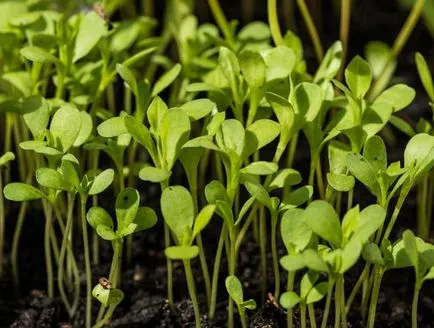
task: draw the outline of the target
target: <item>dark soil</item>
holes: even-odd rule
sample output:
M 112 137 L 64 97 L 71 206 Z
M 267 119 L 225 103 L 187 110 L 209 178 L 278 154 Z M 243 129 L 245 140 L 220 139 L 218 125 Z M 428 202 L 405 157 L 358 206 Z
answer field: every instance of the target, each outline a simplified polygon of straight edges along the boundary
M 181 263 L 174 262 L 175 297 L 177 301 L 172 309 L 168 306 L 165 299 L 165 285 L 166 271 L 160 227 L 138 235 L 134 241 L 132 265 L 125 267 L 121 288 L 127 296 L 115 312 L 111 327 L 194 327 L 194 318 Z M 0 283 L 0 327 L 82 327 L 84 318 L 84 298 L 74 321 L 70 321 L 59 300 L 52 300 L 45 296 L 45 267 L 43 253 L 43 217 L 37 209 L 33 209 L 27 218 L 20 245 L 20 271 L 21 287 L 19 293 L 14 290 L 9 271 Z M 354 12 L 363 13 L 353 15 L 350 54 L 363 53 L 363 47 L 369 40 L 384 40 L 391 44 L 407 15 L 396 8 L 396 1 L 363 0 L 354 2 L 355 6 Z M 246 296 L 256 299 L 260 308 L 248 313 L 250 327 L 286 327 L 286 313 L 270 299 L 260 300 L 260 268 L 259 250 L 250 234 L 239 252 L 238 275 L 244 284 Z M 411 326 L 410 317 L 414 273 L 410 270 L 388 271 L 383 279 L 377 310 L 376 328 L 403 328 Z M 412 58 L 414 51 L 422 51 L 429 56 L 433 54 L 432 40 L 420 23 L 399 62 L 397 74 L 410 85 L 418 89 L 418 97 L 408 112 L 411 118 L 422 116 L 427 103 L 416 74 Z M 434 327 L 434 285 L 427 282 L 421 292 L 419 303 L 419 326 L 425 328 Z M 226 273 L 226 263 L 223 257 L 215 322 L 210 322 L 205 315 L 202 319 L 202 327 L 226 327 L 226 295 L 223 279 Z M 323 21 L 331 24 L 323 24 L 322 35 L 325 44 L 329 44 L 338 37 L 338 16 L 324 1 Z M 107 274 L 112 252 L 108 243 L 101 243 L 101 265 L 93 267 L 93 281 Z M 207 254 L 210 270 L 214 259 L 214 251 L 221 223 L 216 221 L 206 233 Z M 401 226 L 395 232 L 397 236 L 404 227 L 414 227 L 415 196 L 409 199 L 405 211 L 398 222 Z M 349 327 L 363 328 L 357 298 L 349 315 Z M 203 283 L 198 262 L 194 260 L 193 265 L 203 313 L 206 313 L 203 291 Z M 235 8 L 234 1 L 221 1 L 229 17 L 240 17 L 239 6 Z M 258 1 L 254 19 L 266 20 L 265 1 Z M 361 268 L 356 267 L 346 275 L 348 289 L 358 277 Z M 146 186 L 146 192 L 144 204 L 158 195 L 158 189 Z M 13 231 L 17 208 L 11 211 L 6 231 Z M 398 144 L 392 155 L 394 161 L 401 158 L 403 143 L 398 140 Z M 301 154 L 295 166 L 303 171 L 308 155 Z M 366 195 L 356 194 L 355 203 L 367 204 Z M 316 306 L 317 322 L 322 317 L 322 303 Z M 307 56 L 314 57 L 309 44 L 305 44 Z M 298 324 L 299 313 L 294 310 L 295 328 Z M 95 300 L 92 308 L 96 316 L 99 306 Z M 302 39 L 309 41 L 309 37 L 301 29 Z M 272 290 L 271 268 L 268 281 Z M 12 236 L 7 239 L 9 250 Z M 330 325 L 334 317 L 330 312 Z M 82 290 L 85 288 L 83 275 Z M 79 260 L 83 268 L 83 258 Z M 10 267 L 7 261 L 6 268 Z

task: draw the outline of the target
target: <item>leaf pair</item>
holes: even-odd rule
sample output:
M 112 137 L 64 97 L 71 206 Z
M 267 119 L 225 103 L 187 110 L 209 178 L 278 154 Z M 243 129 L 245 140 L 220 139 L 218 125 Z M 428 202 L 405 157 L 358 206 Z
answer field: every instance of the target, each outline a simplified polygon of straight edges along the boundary
M 300 293 L 299 295 L 293 291 L 289 291 L 282 294 L 280 298 L 280 303 L 284 308 L 289 309 L 294 308 L 298 303 L 303 305 L 315 303 L 319 301 L 327 294 L 328 290 L 328 282 L 321 282 L 317 283 L 319 278 L 319 274 L 315 272 L 309 272 L 304 274 L 301 280 L 300 285 Z
M 251 299 L 244 301 L 243 290 L 241 283 L 237 277 L 233 275 L 226 277 L 225 283 L 226 289 L 228 293 L 237 306 L 241 317 L 245 316 L 245 309 L 252 310 L 256 309 L 256 304 L 255 300 Z
M 215 209 L 215 205 L 208 205 L 203 208 L 195 218 L 194 207 L 192 196 L 189 191 L 185 188 L 181 186 L 171 186 L 164 190 L 161 197 L 161 208 L 164 219 L 166 223 L 176 238 L 178 246 L 169 247 L 165 251 L 166 256 L 172 259 L 177 259 L 188 260 L 197 256 L 199 251 L 198 246 L 191 246 L 195 238 L 208 224 L 211 219 Z
M 157 217 L 153 209 L 146 207 L 139 207 L 140 196 L 137 190 L 132 188 L 127 188 L 121 191 L 117 197 L 115 206 L 116 210 L 116 226 L 115 228 L 113 220 L 106 210 L 101 207 L 96 206 L 91 208 L 87 214 L 87 220 L 89 223 L 96 231 L 100 237 L 106 240 L 110 240 L 121 239 L 130 234 L 153 227 L 157 221 Z

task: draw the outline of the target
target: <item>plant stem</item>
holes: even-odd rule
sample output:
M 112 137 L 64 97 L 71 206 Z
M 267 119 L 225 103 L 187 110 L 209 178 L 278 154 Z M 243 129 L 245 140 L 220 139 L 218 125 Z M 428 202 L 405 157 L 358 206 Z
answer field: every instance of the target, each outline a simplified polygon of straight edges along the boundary
M 110 269 L 109 278 L 110 283 L 111 281 L 112 288 L 117 288 L 118 282 L 118 273 L 120 268 L 122 256 L 122 250 L 123 240 L 121 239 L 116 239 L 112 241 L 113 253 L 112 261 Z M 102 320 L 103 316 L 103 314 L 105 319 L 109 311 L 108 311 L 105 316 L 104 312 L 106 308 L 104 305 L 101 305 L 97 318 L 96 322 L 98 322 L 98 323 Z M 107 321 L 109 319 L 106 319 L 103 322 Z M 109 309 L 110 310 L 110 306 Z
M 86 216 L 86 205 L 87 197 L 82 195 L 81 200 L 81 220 L 84 250 L 85 266 L 86 291 L 85 322 L 87 328 L 91 328 L 91 319 L 92 315 L 91 308 L 92 294 L 91 296 L 92 287 L 91 268 L 90 257 L 89 242 L 87 225 Z
M 374 280 L 371 297 L 369 311 L 368 322 L 367 327 L 370 328 L 374 328 L 375 324 L 376 307 L 377 305 L 378 299 L 381 283 L 383 272 L 381 268 L 377 265 L 374 268 Z
M 341 312 L 340 314 L 341 308 L 340 304 L 341 300 L 341 296 L 342 294 L 340 291 L 341 285 L 339 282 L 340 277 L 338 277 L 337 280 L 335 290 L 335 317 L 334 328 L 339 328 L 341 327 L 340 323 L 341 317 Z
M 321 165 L 321 161 L 320 156 L 318 156 L 316 161 L 315 166 L 317 180 L 317 184 L 320 198 L 324 200 L 325 194 L 324 180 L 323 178 Z
M 365 280 L 367 275 L 369 272 L 370 268 L 370 264 L 368 263 L 366 263 L 364 268 L 357 281 L 352 290 L 348 299 L 346 303 L 346 308 L 345 310 L 347 314 L 348 314 L 352 304 L 354 300 L 356 295 L 357 295 L 360 288 Z
M 196 328 L 200 328 L 201 327 L 200 322 L 200 314 L 199 307 L 197 299 L 196 294 L 195 284 L 192 271 L 191 269 L 190 260 L 183 260 L 185 271 L 188 288 L 193 307 L 195 316 L 195 324 Z
M 113 313 L 116 308 L 116 306 L 112 305 L 110 305 L 106 313 L 103 318 L 96 323 L 92 328 L 96 328 L 103 327 L 110 319 L 113 314 Z
M 328 286 L 328 291 L 326 299 L 326 301 L 324 309 L 323 316 L 321 324 L 321 328 L 326 328 L 329 314 L 331 304 L 332 292 L 333 294 L 334 281 L 333 279 L 329 277 Z
M 348 49 L 348 39 L 350 27 L 351 9 L 351 0 L 341 0 L 341 6 L 340 29 L 340 40 L 342 44 L 343 49 L 342 56 L 342 61 L 341 68 L 339 74 L 339 80 L 342 80 L 343 76 L 344 69 L 346 61 Z
M 207 303 L 208 306 L 210 306 L 211 296 L 211 287 L 210 276 L 205 254 L 202 240 L 201 233 L 199 233 L 196 238 L 196 241 L 199 248 L 199 255 L 201 267 L 203 275 L 205 288 Z
M 231 30 L 227 20 L 221 8 L 218 0 L 208 0 L 208 3 L 210 7 L 215 20 L 216 20 L 217 24 L 221 30 L 229 47 L 232 51 L 236 49 L 236 47 Z
M 283 40 L 279 24 L 277 12 L 277 8 L 276 4 L 277 0 L 268 0 L 268 20 L 273 40 L 276 46 L 278 46 L 282 44 Z
M 277 241 L 276 239 L 277 233 L 276 229 L 277 231 L 278 214 L 277 210 L 273 210 L 271 221 L 271 241 L 272 255 L 273 265 L 274 277 L 275 283 L 274 298 L 279 299 L 280 293 L 280 277 L 279 262 L 277 248 Z
M 301 328 L 306 328 L 307 324 L 306 323 L 306 305 L 304 304 L 300 304 L 300 312 Z
M 418 195 L 417 202 L 418 208 L 417 212 L 418 224 L 417 226 L 420 237 L 426 240 L 429 234 L 429 219 L 427 216 L 427 207 L 428 185 L 428 175 L 425 175 L 422 180 L 418 184 Z
M 172 261 L 168 258 L 166 257 L 167 279 L 167 290 L 168 304 L 173 307 L 173 270 Z M 170 232 L 169 228 L 166 223 L 165 221 L 164 224 L 164 236 L 165 248 L 168 248 L 170 245 Z M 161 188 L 161 192 L 163 192 L 168 186 L 168 180 L 165 180 L 160 183 Z
M 399 197 L 396 204 L 391 218 L 388 224 L 382 240 L 384 240 L 388 239 L 399 214 L 402 206 L 411 188 L 411 184 L 409 183 L 405 183 L 402 187 Z
M 57 280 L 58 278 L 58 286 L 60 295 L 63 302 L 71 319 L 74 313 L 70 304 L 66 293 L 64 287 L 63 283 L 64 267 L 64 262 L 66 253 L 68 246 L 67 244 L 71 242 L 71 235 L 73 220 L 73 207 L 75 195 L 68 194 L 68 209 L 66 226 L 63 235 L 59 258 Z M 68 284 L 72 284 L 68 279 L 67 282 Z
M 398 35 L 395 40 L 388 59 L 381 72 L 378 79 L 375 82 L 371 89 L 370 94 L 370 100 L 375 99 L 382 90 L 387 83 L 390 78 L 388 74 L 385 74 L 394 59 L 399 56 L 403 48 L 407 42 L 421 14 L 425 4 L 425 0 L 417 0 L 414 5 L 406 21 L 402 27 Z
M 0 170 L 0 281 L 2 280 L 3 272 L 4 247 L 5 225 L 5 210 L 4 205 L 3 186 L 3 173 L 1 169 Z
M 312 41 L 317 60 L 320 62 L 322 61 L 324 54 L 324 53 L 320 40 L 318 33 L 311 16 L 308 8 L 306 4 L 305 0 L 297 0 L 297 4 L 305 22 L 307 29 Z
M 261 299 L 263 300 L 265 299 L 267 284 L 267 265 L 266 252 L 267 236 L 265 220 L 266 220 L 264 207 L 262 206 L 260 210 L 259 225 L 259 234 L 260 246 L 261 268 Z
M 54 281 L 53 268 L 51 252 L 50 241 L 50 237 L 52 230 L 52 223 L 51 206 L 48 205 L 46 201 L 43 201 L 43 205 L 45 214 L 45 222 L 44 239 L 45 259 L 46 263 L 47 281 L 47 293 L 48 297 L 53 298 L 54 296 Z
M 235 275 L 236 273 L 236 263 L 235 242 L 235 234 L 234 232 L 230 238 L 229 260 L 229 275 Z M 233 299 L 229 295 L 228 300 L 228 328 L 233 328 L 234 326 L 234 303 Z M 229 234 L 230 236 L 230 231 Z
M 20 206 L 20 208 L 14 232 L 12 243 L 11 254 L 11 258 L 12 274 L 15 287 L 18 289 L 19 283 L 18 260 L 18 251 L 21 234 L 25 217 L 27 212 L 28 202 L 23 202 Z
M 418 324 L 417 316 L 418 310 L 418 302 L 420 290 L 421 288 L 421 284 L 417 281 L 418 279 L 416 278 L 416 282 L 414 291 L 413 295 L 412 306 L 412 328 L 417 328 Z
M 225 236 L 227 232 L 227 228 L 225 223 L 223 223 L 220 235 L 216 253 L 215 258 L 213 270 L 212 280 L 211 295 L 209 311 L 209 317 L 211 321 L 214 320 L 216 304 L 217 295 L 218 287 L 218 282 L 220 269 L 220 265 L 224 244 Z
M 292 291 L 294 286 L 295 273 L 294 271 L 290 271 L 289 273 L 288 271 L 287 290 L 288 291 Z M 292 308 L 287 310 L 287 328 L 293 328 L 293 312 Z
M 310 321 L 311 328 L 317 328 L 317 325 L 316 320 L 314 307 L 313 303 L 311 303 L 307 305 L 309 317 L 309 321 Z
M 343 328 L 347 328 L 348 324 L 347 322 L 347 318 L 345 310 L 345 290 L 344 279 L 343 275 L 341 275 L 338 280 L 338 282 L 341 286 L 340 287 L 341 296 L 340 300 L 340 304 L 341 310 L 340 308 L 341 316 L 341 324 Z

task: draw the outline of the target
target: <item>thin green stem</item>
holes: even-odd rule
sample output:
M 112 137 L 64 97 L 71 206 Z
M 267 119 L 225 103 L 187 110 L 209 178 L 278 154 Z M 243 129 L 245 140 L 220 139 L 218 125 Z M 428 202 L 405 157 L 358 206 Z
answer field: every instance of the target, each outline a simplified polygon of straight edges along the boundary
M 59 292 L 62 300 L 66 308 L 70 318 L 75 314 L 72 310 L 72 307 L 69 301 L 63 284 L 64 266 L 64 262 L 66 253 L 68 246 L 67 244 L 71 242 L 71 235 L 73 220 L 73 211 L 75 195 L 68 194 L 68 209 L 66 226 L 63 235 L 60 252 L 59 258 L 57 279 L 58 283 Z M 67 283 L 70 285 L 71 283 L 68 279 Z
M 19 285 L 19 281 L 18 258 L 18 251 L 20 239 L 25 217 L 27 212 L 28 202 L 23 202 L 20 206 L 20 208 L 17 219 L 12 242 L 11 254 L 11 258 L 12 274 L 15 287 L 18 289 Z
M 193 274 L 191 268 L 190 261 L 188 260 L 183 260 L 185 271 L 188 288 L 193 307 L 195 316 L 195 324 L 196 328 L 200 328 L 201 327 L 200 320 L 200 314 L 199 307 L 197 299 L 196 292 L 195 284 Z
M 367 327 L 370 328 L 374 328 L 375 326 L 376 307 L 377 305 L 378 299 L 381 283 L 383 273 L 382 269 L 378 266 L 375 266 L 374 271 L 374 283 L 373 285 L 371 297 L 369 309 L 368 322 Z
M 226 224 L 223 223 L 220 235 L 214 262 L 213 273 L 212 278 L 211 297 L 209 311 L 209 317 L 211 321 L 214 320 L 215 314 L 217 296 L 218 286 L 218 282 L 220 270 L 220 266 L 223 250 L 224 245 L 225 237 L 227 230 Z
M 352 208 L 353 201 L 354 195 L 354 189 L 350 189 L 352 190 L 348 191 L 347 196 L 347 211 Z
M 388 70 L 394 59 L 398 57 L 413 31 L 416 24 L 421 14 L 425 4 L 425 0 L 417 0 L 414 5 L 407 19 L 396 38 L 391 51 L 389 57 L 380 74 L 378 79 L 375 82 L 371 89 L 370 94 L 370 99 L 375 99 L 377 96 L 388 82 L 390 78 L 390 74 L 385 74 Z
M 339 79 L 342 80 L 343 76 L 344 69 L 346 61 L 348 49 L 348 40 L 350 28 L 351 8 L 351 0 L 341 0 L 341 5 L 340 28 L 340 42 L 341 40 L 343 50 L 342 55 L 342 62 L 340 71 L 339 75 Z
M 273 211 L 271 221 L 271 246 L 272 254 L 273 266 L 275 285 L 274 294 L 273 296 L 277 299 L 279 299 L 280 293 L 280 279 L 279 260 L 277 250 L 277 229 L 278 215 L 277 211 Z
M 414 291 L 413 295 L 412 304 L 412 321 L 411 319 L 412 324 L 412 328 L 417 328 L 418 324 L 418 302 L 421 286 L 420 287 L 421 284 L 417 282 L 416 282 Z
M 54 280 L 53 267 L 50 242 L 50 237 L 52 230 L 52 222 L 51 207 L 44 200 L 43 204 L 45 215 L 45 220 L 44 241 L 45 259 L 46 263 L 47 281 L 47 293 L 48 297 L 53 298 L 54 296 Z
M 341 316 L 341 322 L 342 328 L 347 328 L 348 324 L 347 322 L 347 318 L 345 308 L 345 290 L 344 279 L 343 275 L 341 275 L 339 281 L 338 279 L 340 286 L 341 297 L 340 300 L 340 304 L 341 310 L 340 308 Z
M 283 40 L 279 24 L 277 12 L 277 0 L 268 0 L 268 20 L 273 40 L 276 46 L 278 46 L 282 44 Z
M 5 242 L 4 237 L 5 239 L 5 210 L 4 205 L 3 186 L 3 173 L 1 169 L 0 170 L 0 281 L 2 280 L 3 272 L 4 247 Z
M 110 305 L 108 309 L 103 318 L 97 321 L 97 323 L 91 328 L 98 328 L 102 327 L 109 321 L 113 314 L 113 313 L 117 306 L 113 305 Z
M 171 260 L 167 257 L 166 257 L 167 279 L 167 292 L 168 304 L 173 307 L 173 271 L 172 260 Z M 170 232 L 169 228 L 166 223 L 165 221 L 164 223 L 164 236 L 165 248 L 169 247 L 171 243 L 170 238 Z M 161 188 L 161 192 L 163 192 L 168 186 L 168 180 L 165 180 L 160 183 Z
M 236 273 L 236 263 L 235 242 L 235 236 L 230 236 L 229 253 L 229 275 L 235 275 Z M 233 328 L 234 326 L 234 303 L 233 299 L 229 295 L 228 300 L 228 328 Z M 226 235 L 230 235 L 230 231 L 229 233 Z
M 335 315 L 334 328 L 340 328 L 341 326 L 341 304 L 340 306 L 341 298 L 342 294 L 340 290 L 341 286 L 341 285 L 339 282 L 340 277 L 338 277 L 337 280 L 335 290 Z
M 321 162 L 320 156 L 318 156 L 315 165 L 316 175 L 317 185 L 319 193 L 320 198 L 323 199 L 324 199 L 325 195 L 325 190 L 324 181 L 322 173 Z
M 267 284 L 267 265 L 266 252 L 267 236 L 265 220 L 266 220 L 264 207 L 262 206 L 260 211 L 259 224 L 259 237 L 260 241 L 261 273 L 261 299 L 263 300 L 265 299 Z
M 211 285 L 210 276 L 205 254 L 201 233 L 199 233 L 196 238 L 196 241 L 199 248 L 199 257 L 202 271 L 204 280 L 205 290 L 207 302 L 208 306 L 210 306 L 211 296 Z
M 215 20 L 216 20 L 217 24 L 222 32 L 228 45 L 230 49 L 235 51 L 236 47 L 231 30 L 231 29 L 225 16 L 221 8 L 218 0 L 208 0 L 208 3 L 210 7 Z
M 313 303 L 311 303 L 307 305 L 309 317 L 309 321 L 310 321 L 311 328 L 317 328 L 316 318 L 315 315 L 315 311 Z
M 311 38 L 314 48 L 314 49 L 318 62 L 321 62 L 323 58 L 324 54 L 324 53 L 318 33 L 311 16 L 308 8 L 306 4 L 305 0 L 297 0 L 297 4 L 304 20 L 309 34 Z
M 306 306 L 303 302 L 303 304 L 300 304 L 300 320 L 301 328 L 305 328 L 307 327 L 306 316 Z
M 428 186 L 428 174 L 418 183 L 418 197 L 417 201 L 418 207 L 417 215 L 418 221 L 418 232 L 421 238 L 427 239 L 429 232 L 429 219 L 427 216 L 427 208 Z
M 81 213 L 81 220 L 84 250 L 85 264 L 86 293 L 85 322 L 86 328 L 91 328 L 91 321 L 92 313 L 91 308 L 92 294 L 91 296 L 92 286 L 91 268 L 90 257 L 89 242 L 87 225 L 86 216 L 86 205 L 87 197 L 82 195 L 81 200 L 81 207 L 80 205 Z
M 346 303 L 346 307 L 345 310 L 347 314 L 348 314 L 352 304 L 360 288 L 367 277 L 368 274 L 370 269 L 370 264 L 366 263 L 364 268 L 358 279 L 351 292 Z
M 388 224 L 382 240 L 384 240 L 388 239 L 395 223 L 398 217 L 403 204 L 411 188 L 411 184 L 404 184 L 402 187 L 399 197 L 396 204 L 391 218 Z
M 333 279 L 329 277 L 328 284 L 328 292 L 326 297 L 326 301 L 324 309 L 323 316 L 321 324 L 321 328 L 326 328 L 327 326 L 328 318 L 331 305 L 331 301 L 333 292 L 334 285 L 334 281 Z
M 289 273 L 288 271 L 287 290 L 288 291 L 292 291 L 294 287 L 295 273 L 294 271 L 290 271 Z M 293 312 L 292 308 L 287 310 L 287 328 L 293 328 Z

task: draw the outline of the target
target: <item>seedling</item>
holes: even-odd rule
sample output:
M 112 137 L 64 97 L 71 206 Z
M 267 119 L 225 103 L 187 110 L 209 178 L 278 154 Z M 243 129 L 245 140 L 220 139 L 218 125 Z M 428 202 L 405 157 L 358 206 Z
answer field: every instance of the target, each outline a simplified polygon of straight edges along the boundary
M 116 211 L 116 227 L 112 218 L 108 212 L 101 207 L 95 206 L 90 209 L 86 215 L 88 223 L 95 229 L 97 233 L 102 239 L 111 241 L 113 249 L 113 256 L 110 270 L 109 279 L 111 286 L 115 291 L 120 280 L 120 270 L 122 258 L 122 253 L 123 239 L 130 234 L 151 228 L 157 223 L 157 217 L 153 209 L 146 207 L 139 207 L 140 196 L 137 190 L 132 188 L 126 188 L 118 194 L 115 205 Z M 97 319 L 97 325 L 102 326 L 110 317 L 118 303 L 121 301 L 122 297 L 120 297 L 121 293 L 115 292 L 114 299 L 109 298 L 110 294 L 104 299 L 98 298 L 102 304 Z M 104 311 L 107 305 L 110 307 L 104 316 Z
M 406 253 L 415 271 L 415 285 L 412 306 L 412 328 L 417 328 L 418 323 L 417 316 L 417 311 L 419 294 L 423 284 L 426 280 L 434 279 L 434 245 L 426 243 L 421 238 L 416 238 L 410 230 L 406 230 L 403 234 L 403 241 Z
M 109 307 L 105 315 L 100 322 L 92 326 L 95 328 L 104 326 L 111 317 L 113 313 L 117 306 L 121 303 L 124 298 L 124 294 L 121 290 L 117 288 L 113 288 L 110 281 L 105 278 L 100 278 L 98 284 L 93 288 L 92 292 L 92 296 L 96 298 L 104 307 Z
M 173 186 L 165 189 L 162 194 L 161 199 L 161 209 L 166 223 L 174 235 L 177 246 L 173 246 L 165 248 L 165 253 L 168 258 L 172 260 L 182 260 L 183 262 L 187 281 L 190 297 L 192 301 L 195 315 L 196 328 L 200 328 L 200 312 L 197 300 L 196 289 L 193 274 L 191 268 L 190 260 L 199 255 L 199 248 L 192 244 L 197 235 L 206 227 L 212 217 L 215 209 L 215 205 L 208 205 L 203 208 L 198 215 L 194 219 L 194 208 L 193 199 L 188 190 L 181 186 Z
M 241 322 L 243 328 L 247 328 L 247 324 L 245 312 L 247 310 L 245 309 L 252 310 L 256 309 L 256 302 L 252 299 L 244 301 L 242 285 L 238 278 L 235 276 L 228 276 L 225 281 L 226 289 L 230 296 L 233 300 L 237 306 Z
M 303 242 L 302 246 L 307 244 L 312 233 L 327 241 L 331 247 L 325 245 L 321 245 L 313 249 L 308 249 L 299 255 L 290 255 L 281 259 L 281 264 L 286 270 L 291 271 L 305 267 L 315 271 L 327 272 L 329 276 L 328 286 L 329 290 L 327 297 L 325 310 L 321 327 L 326 327 L 333 285 L 336 283 L 335 294 L 335 327 L 346 326 L 346 321 L 344 289 L 344 273 L 350 269 L 361 255 L 362 247 L 383 223 L 386 213 L 379 205 L 372 205 L 359 212 L 358 206 L 348 211 L 344 217 L 341 225 L 336 212 L 328 202 L 318 200 L 311 203 L 302 214 L 303 222 L 309 229 L 302 224 L 296 225 L 302 235 L 297 238 Z
M 5 242 L 4 243 L 5 233 L 5 214 L 4 197 L 2 192 L 0 195 L 0 279 L 2 279 L 3 273 L 4 246 Z M 15 156 L 12 152 L 8 152 L 0 157 L 0 190 L 3 191 L 3 175 L 1 169 L 11 161 L 15 160 Z

